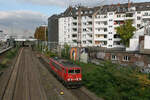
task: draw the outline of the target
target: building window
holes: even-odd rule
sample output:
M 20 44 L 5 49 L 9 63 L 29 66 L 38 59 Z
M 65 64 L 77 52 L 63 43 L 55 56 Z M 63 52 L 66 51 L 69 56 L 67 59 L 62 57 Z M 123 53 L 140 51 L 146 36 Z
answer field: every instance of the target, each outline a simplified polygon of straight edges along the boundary
M 120 38 L 120 35 L 116 34 L 115 33 L 114 38 Z
M 86 32 L 86 28 L 83 28 L 83 32 Z
M 76 20 L 77 18 L 78 17 L 74 17 L 72 18 Z
M 112 26 L 109 26 L 109 28 L 112 28 Z
M 123 61 L 130 61 L 130 57 L 128 56 L 124 56 L 123 59 Z
M 137 27 L 140 28 L 142 26 L 139 24 L 137 24 Z
M 109 13 L 109 15 L 113 15 L 113 13 Z
M 77 37 L 77 34 L 73 34 L 72 37 Z
M 109 21 L 113 21 L 111 18 Z
M 104 38 L 107 38 L 107 35 L 104 35 Z
M 112 38 L 108 39 L 111 40 L 112 40 Z
M 107 28 L 104 28 L 104 32 L 107 32 Z
M 144 15 L 144 16 L 148 16 L 148 12 L 147 11 Z
M 86 41 L 83 41 L 83 44 L 86 44 Z
M 105 23 L 104 21 L 104 25 L 108 25 L 107 20 Z
M 117 18 L 120 18 L 121 16 L 122 15 L 117 15 Z
M 109 32 L 109 34 L 112 34 L 112 32 Z
M 138 10 L 137 14 L 141 14 L 140 10 L 139 12 Z
M 111 56 L 111 60 L 117 60 L 117 56 L 113 55 Z
M 140 18 L 138 15 L 137 20 L 141 20 L 141 16 Z
M 109 47 L 112 47 L 112 45 L 109 45 Z

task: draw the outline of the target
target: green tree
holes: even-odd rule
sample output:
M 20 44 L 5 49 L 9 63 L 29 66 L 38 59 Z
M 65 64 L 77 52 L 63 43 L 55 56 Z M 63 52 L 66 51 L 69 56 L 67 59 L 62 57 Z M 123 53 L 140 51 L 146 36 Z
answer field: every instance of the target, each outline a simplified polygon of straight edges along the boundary
M 133 24 L 132 20 L 128 20 L 124 22 L 126 23 L 124 24 L 119 27 L 117 27 L 117 33 L 120 37 L 122 40 L 121 41 L 125 46 L 129 46 L 129 43 L 130 37 L 131 39 L 134 34 L 134 32 L 136 29 L 133 25 L 132 27 L 132 22 Z
M 70 51 L 69 53 L 70 49 L 70 46 L 66 43 L 64 46 L 64 48 L 61 53 L 62 57 L 68 59 L 70 58 Z

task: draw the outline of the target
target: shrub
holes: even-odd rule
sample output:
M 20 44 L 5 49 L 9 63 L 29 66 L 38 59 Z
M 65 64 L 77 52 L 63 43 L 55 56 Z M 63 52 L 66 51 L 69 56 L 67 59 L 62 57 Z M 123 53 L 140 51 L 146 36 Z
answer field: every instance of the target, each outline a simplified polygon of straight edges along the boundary
M 150 88 L 150 87 L 148 87 L 144 88 L 137 77 L 136 78 L 136 74 L 141 75 L 130 68 L 126 67 L 122 67 L 118 68 L 116 64 L 113 64 L 109 62 L 104 63 L 104 66 L 98 66 L 91 64 L 86 64 L 77 62 L 75 63 L 82 67 L 83 80 L 83 84 L 90 90 L 99 96 L 105 99 L 106 100 L 150 100 L 150 94 L 149 96 Z

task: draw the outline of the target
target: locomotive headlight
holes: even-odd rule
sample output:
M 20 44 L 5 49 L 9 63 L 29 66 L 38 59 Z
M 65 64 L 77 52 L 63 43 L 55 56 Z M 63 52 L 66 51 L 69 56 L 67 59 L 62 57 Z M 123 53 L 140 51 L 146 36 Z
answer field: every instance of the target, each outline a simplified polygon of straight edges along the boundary
M 69 78 L 66 80 L 71 81 L 71 79 Z
M 80 77 L 79 80 L 82 80 Z

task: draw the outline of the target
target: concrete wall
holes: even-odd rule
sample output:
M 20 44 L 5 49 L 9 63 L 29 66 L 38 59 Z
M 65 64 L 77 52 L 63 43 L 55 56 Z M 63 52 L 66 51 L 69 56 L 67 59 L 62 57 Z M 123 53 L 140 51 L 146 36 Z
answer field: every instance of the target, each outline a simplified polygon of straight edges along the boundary
M 144 49 L 150 49 L 150 36 L 145 36 L 144 45 Z
M 125 66 L 130 65 L 138 66 L 144 68 L 150 66 L 150 57 L 147 55 L 138 54 L 134 53 L 122 52 L 107 52 L 105 53 L 99 52 L 96 53 L 98 59 L 109 60 L 113 62 L 114 63 L 120 64 Z M 128 57 L 128 60 L 123 59 L 126 57 Z M 112 56 L 116 56 L 114 60 Z
M 127 48 L 126 47 L 126 51 L 139 51 L 139 39 L 130 39 L 130 43 L 129 46 L 131 47 Z

